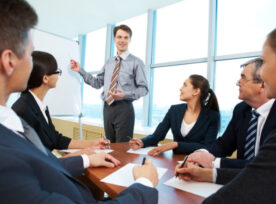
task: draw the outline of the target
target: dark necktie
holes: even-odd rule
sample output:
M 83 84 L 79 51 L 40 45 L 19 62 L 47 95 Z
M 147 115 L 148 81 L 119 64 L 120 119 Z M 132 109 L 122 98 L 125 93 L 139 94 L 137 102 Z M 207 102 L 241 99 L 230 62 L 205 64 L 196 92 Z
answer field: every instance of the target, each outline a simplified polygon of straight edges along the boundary
M 249 123 L 249 127 L 247 131 L 247 134 L 245 142 L 245 149 L 244 158 L 247 160 L 252 160 L 254 158 L 255 154 L 255 144 L 257 132 L 257 128 L 258 120 L 259 113 L 258 113 L 254 110 L 253 109 L 251 119 Z
M 51 124 L 51 120 L 48 108 L 48 106 L 46 106 L 45 113 L 47 117 L 48 121 L 48 124 Z
M 109 89 L 109 91 L 113 92 L 116 87 L 118 79 L 118 77 L 120 66 L 121 59 L 120 56 L 117 56 L 116 59 L 117 62 L 115 67 L 113 71 L 113 74 L 111 79 L 111 83 Z M 110 105 L 114 102 L 114 99 L 111 94 L 108 93 L 106 98 L 106 102 L 109 106 Z
M 24 132 L 25 133 L 20 133 L 35 146 L 45 154 L 48 156 L 47 150 L 46 149 L 42 143 L 39 137 L 33 128 L 26 123 L 28 122 L 25 122 L 22 118 L 21 121 L 23 126 Z

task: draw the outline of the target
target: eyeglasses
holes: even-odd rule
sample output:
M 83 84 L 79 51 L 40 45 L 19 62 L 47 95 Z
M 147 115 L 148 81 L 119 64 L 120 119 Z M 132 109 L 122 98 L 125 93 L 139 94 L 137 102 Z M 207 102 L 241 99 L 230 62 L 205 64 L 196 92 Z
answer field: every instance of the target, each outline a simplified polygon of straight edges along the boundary
M 49 74 L 48 75 L 58 74 L 60 77 L 62 74 L 62 70 L 58 68 L 56 71 Z
M 237 79 L 236 85 L 239 86 L 239 84 L 244 84 L 250 81 L 253 81 L 253 83 L 259 83 L 261 82 L 257 79 L 248 79 L 241 77 L 238 81 Z

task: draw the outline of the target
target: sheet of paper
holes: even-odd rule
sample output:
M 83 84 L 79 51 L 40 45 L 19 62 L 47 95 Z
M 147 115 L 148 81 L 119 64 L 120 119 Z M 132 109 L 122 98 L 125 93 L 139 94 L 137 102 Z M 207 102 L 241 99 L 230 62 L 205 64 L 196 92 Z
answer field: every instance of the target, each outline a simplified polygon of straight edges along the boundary
M 62 149 L 64 150 L 58 150 L 61 152 L 68 153 L 72 153 L 82 150 L 80 149 Z M 112 149 L 94 149 L 93 151 L 97 153 L 102 152 L 109 153 L 113 151 Z
M 132 168 L 138 164 L 129 163 L 110 175 L 101 180 L 103 182 L 109 183 L 122 186 L 127 187 L 131 185 L 135 182 L 133 176 L 132 172 Z M 163 168 L 157 167 L 157 170 L 159 179 L 166 173 L 167 169 L 165 168 Z
M 200 182 L 190 181 L 188 182 L 181 180 L 175 177 L 173 177 L 164 183 L 164 184 L 169 186 L 175 188 L 192 193 L 203 197 L 207 197 L 214 193 L 222 187 L 224 185 L 212 184 L 214 183 Z
M 147 155 L 149 151 L 157 147 L 145 147 L 147 148 L 142 148 L 135 150 L 130 149 L 126 152 L 130 153 L 137 154 Z

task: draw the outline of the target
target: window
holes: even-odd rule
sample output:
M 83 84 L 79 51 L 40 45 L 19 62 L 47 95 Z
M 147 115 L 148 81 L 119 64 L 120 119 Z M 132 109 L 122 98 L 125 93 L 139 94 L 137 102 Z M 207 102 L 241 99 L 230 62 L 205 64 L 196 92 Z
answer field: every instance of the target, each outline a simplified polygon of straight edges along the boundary
M 91 72 L 100 71 L 103 66 L 105 62 L 105 55 L 106 33 L 106 28 L 102 28 L 102 29 L 97 30 L 87 34 L 86 48 L 85 65 L 85 69 L 87 72 Z M 96 119 L 103 120 L 103 106 L 102 108 L 103 103 L 101 98 L 100 95 L 102 91 L 102 87 L 101 89 L 96 89 L 85 83 L 84 82 L 83 91 L 83 109 L 82 111 L 85 117 Z
M 85 70 L 89 72 L 96 71 L 100 71 L 104 64 L 105 60 L 105 55 L 106 35 L 106 28 L 102 28 L 102 29 L 97 30 L 87 34 L 86 45 L 85 65 Z
M 185 59 L 198 58 L 206 57 L 208 52 L 207 48 L 208 42 L 208 21 L 209 1 L 205 0 L 186 0 L 176 4 L 158 10 L 157 13 L 156 38 L 156 50 L 155 63 L 183 60 Z
M 260 51 L 267 34 L 276 27 L 276 21 L 275 23 L 276 15 L 276 0 L 230 0 L 218 0 L 218 14 L 217 41 L 218 39 L 217 48 L 217 54 L 222 55 L 245 52 Z
M 206 63 L 199 63 L 201 64 L 196 64 L 177 66 L 161 68 L 155 68 L 154 71 L 153 99 L 152 112 L 152 126 L 156 126 L 162 121 L 171 105 L 183 103 L 179 98 L 180 96 L 180 89 L 185 81 L 190 75 L 194 74 L 198 74 L 206 77 L 207 73 L 207 67 Z
M 117 25 L 125 24 L 127 25 L 131 28 L 132 32 L 132 37 L 131 41 L 129 45 L 129 49 L 130 53 L 138 57 L 143 60 L 144 64 L 145 62 L 146 41 L 147 31 L 147 14 L 144 14 L 139 16 L 117 23 Z M 143 109 L 143 97 L 140 98 L 133 103 L 135 111 L 135 125 L 142 125 Z

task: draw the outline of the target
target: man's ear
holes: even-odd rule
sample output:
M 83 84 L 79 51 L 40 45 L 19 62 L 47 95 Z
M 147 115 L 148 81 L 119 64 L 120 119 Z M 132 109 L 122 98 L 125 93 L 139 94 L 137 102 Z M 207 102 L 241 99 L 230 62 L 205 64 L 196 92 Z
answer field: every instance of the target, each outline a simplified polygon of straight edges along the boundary
M 15 68 L 17 63 L 18 58 L 11 50 L 7 49 L 2 52 L 0 57 L 1 59 L 2 68 L 4 73 L 6 73 L 6 75 L 11 76 L 14 71 Z

